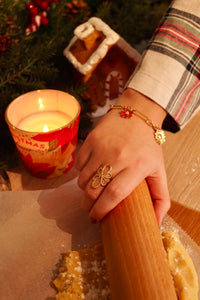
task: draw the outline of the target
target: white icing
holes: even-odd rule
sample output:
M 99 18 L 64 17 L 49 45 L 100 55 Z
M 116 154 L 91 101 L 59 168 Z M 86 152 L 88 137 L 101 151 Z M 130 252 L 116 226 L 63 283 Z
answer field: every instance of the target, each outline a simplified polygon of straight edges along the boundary
M 81 40 L 85 38 L 89 35 L 94 31 L 94 27 L 88 22 L 86 22 L 84 23 L 79 26 L 74 30 L 74 34 L 80 39 L 81 39 Z
M 122 76 L 120 72 L 113 70 L 115 71 L 111 71 L 107 76 L 105 82 L 105 93 L 104 93 L 106 101 L 107 100 L 111 100 L 110 97 L 110 82 L 113 77 L 116 77 L 118 81 L 118 96 L 122 94 L 124 87 L 123 77 Z
M 93 67 L 96 64 L 102 59 L 105 57 L 110 46 L 114 44 L 119 40 L 120 36 L 115 32 L 105 23 L 100 19 L 95 17 L 91 18 L 85 23 L 76 28 L 74 31 L 75 34 L 77 34 L 77 28 L 79 37 L 81 32 L 81 38 L 82 40 L 84 35 L 86 38 L 86 36 L 84 31 L 80 32 L 85 28 L 86 29 L 86 33 L 91 31 L 91 24 L 94 30 L 95 27 L 98 31 L 102 31 L 103 33 L 106 37 L 105 38 L 96 50 L 89 58 L 87 62 L 83 64 L 80 63 L 76 58 L 70 51 L 71 46 L 77 41 L 78 37 L 75 35 L 71 40 L 68 46 L 64 50 L 64 54 L 68 59 L 80 73 L 84 75 L 88 73 Z
M 122 76 L 120 72 L 113 70 L 115 71 L 111 71 L 107 76 L 105 82 L 105 90 L 104 94 L 106 101 L 105 105 L 102 107 L 103 106 L 98 106 L 96 110 L 97 111 L 92 112 L 91 115 L 92 118 L 97 118 L 102 116 L 105 115 L 109 108 L 111 104 L 114 105 L 118 97 L 114 99 L 110 99 L 110 81 L 112 77 L 116 77 L 118 80 L 118 96 L 121 95 L 124 89 L 124 84 Z
M 115 104 L 118 98 L 114 98 L 116 99 L 108 100 L 107 100 L 105 105 L 102 107 L 103 106 L 98 106 L 96 110 L 97 111 L 92 112 L 91 115 L 92 118 L 97 118 L 101 117 L 106 114 L 111 104 L 113 104 L 111 105 Z

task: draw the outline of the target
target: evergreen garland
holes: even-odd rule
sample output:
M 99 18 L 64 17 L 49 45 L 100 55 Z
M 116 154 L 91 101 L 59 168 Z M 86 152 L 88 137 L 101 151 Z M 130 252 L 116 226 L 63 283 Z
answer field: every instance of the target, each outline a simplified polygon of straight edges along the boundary
M 82 101 L 81 97 L 82 87 L 77 87 L 72 77 L 72 67 L 63 54 L 63 50 L 68 44 L 73 35 L 73 31 L 75 27 L 84 22 L 91 16 L 96 16 L 100 18 L 130 43 L 134 48 L 140 41 L 149 39 L 163 13 L 171 1 L 167 0 L 162 1 L 150 0 L 109 0 L 105 1 L 99 0 L 87 0 L 83 1 L 87 4 L 87 9 L 82 9 L 73 15 L 67 17 L 66 8 L 67 4 L 76 1 L 63 0 L 47 1 L 51 4 L 47 15 L 49 22 L 47 26 L 40 26 L 36 31 L 29 34 L 25 34 L 25 29 L 28 23 L 28 14 L 26 6 L 31 1 L 23 0 L 1 0 L 0 3 L 0 132 L 1 136 L 0 157 L 0 168 L 5 168 L 10 165 L 10 158 L 8 163 L 9 154 L 13 151 L 11 138 L 4 120 L 5 109 L 13 99 L 22 94 L 33 90 L 47 88 L 54 88 L 69 92 L 79 99 L 83 108 L 83 112 L 87 111 L 87 106 Z M 89 123 L 87 118 L 82 118 L 87 121 L 86 127 Z M 84 122 L 79 125 L 84 127 Z

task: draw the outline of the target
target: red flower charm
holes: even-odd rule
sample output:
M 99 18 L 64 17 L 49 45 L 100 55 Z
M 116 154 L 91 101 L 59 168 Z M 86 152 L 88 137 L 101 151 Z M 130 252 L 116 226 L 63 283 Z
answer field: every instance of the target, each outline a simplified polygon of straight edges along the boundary
M 120 112 L 121 117 L 126 118 L 131 118 L 133 114 L 133 111 L 128 108 L 125 108 L 121 110 L 121 114 Z

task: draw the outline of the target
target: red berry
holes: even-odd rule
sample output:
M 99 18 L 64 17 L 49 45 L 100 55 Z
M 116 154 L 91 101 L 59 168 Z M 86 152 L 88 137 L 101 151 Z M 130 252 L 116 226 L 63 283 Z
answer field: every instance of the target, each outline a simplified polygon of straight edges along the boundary
M 29 10 L 29 11 L 34 8 L 34 6 L 32 2 L 28 3 L 26 5 L 27 10 Z
M 49 21 L 48 18 L 42 15 L 41 16 L 41 25 L 45 26 L 48 25 Z
M 29 10 L 31 15 L 34 16 L 36 16 L 38 13 L 38 9 L 35 7 L 34 7 Z
M 49 6 L 48 2 L 46 1 L 42 1 L 39 6 L 40 6 L 41 10 L 47 10 Z

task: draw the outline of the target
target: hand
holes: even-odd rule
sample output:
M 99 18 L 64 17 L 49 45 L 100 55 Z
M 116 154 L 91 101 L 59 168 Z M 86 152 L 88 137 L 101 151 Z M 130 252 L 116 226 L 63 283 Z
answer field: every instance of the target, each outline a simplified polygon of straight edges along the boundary
M 153 129 L 137 116 L 134 116 L 130 119 L 121 118 L 118 110 L 113 110 L 104 116 L 95 128 L 88 136 L 79 151 L 76 162 L 76 166 L 80 171 L 78 182 L 79 186 L 85 191 L 85 198 L 82 204 L 83 208 L 89 213 L 89 217 L 91 221 L 99 221 L 133 191 L 138 184 L 145 178 L 149 187 L 153 202 L 158 224 L 161 225 L 163 218 L 170 206 L 170 201 L 162 152 L 162 148 L 155 140 L 153 134 Z M 118 104 L 124 105 L 128 105 L 142 112 L 150 118 L 157 125 L 161 126 L 166 113 L 160 106 L 146 97 L 128 88 L 118 100 Z M 97 173 L 98 168 L 109 163 L 112 167 L 112 180 L 104 187 L 92 188 L 92 177 Z

